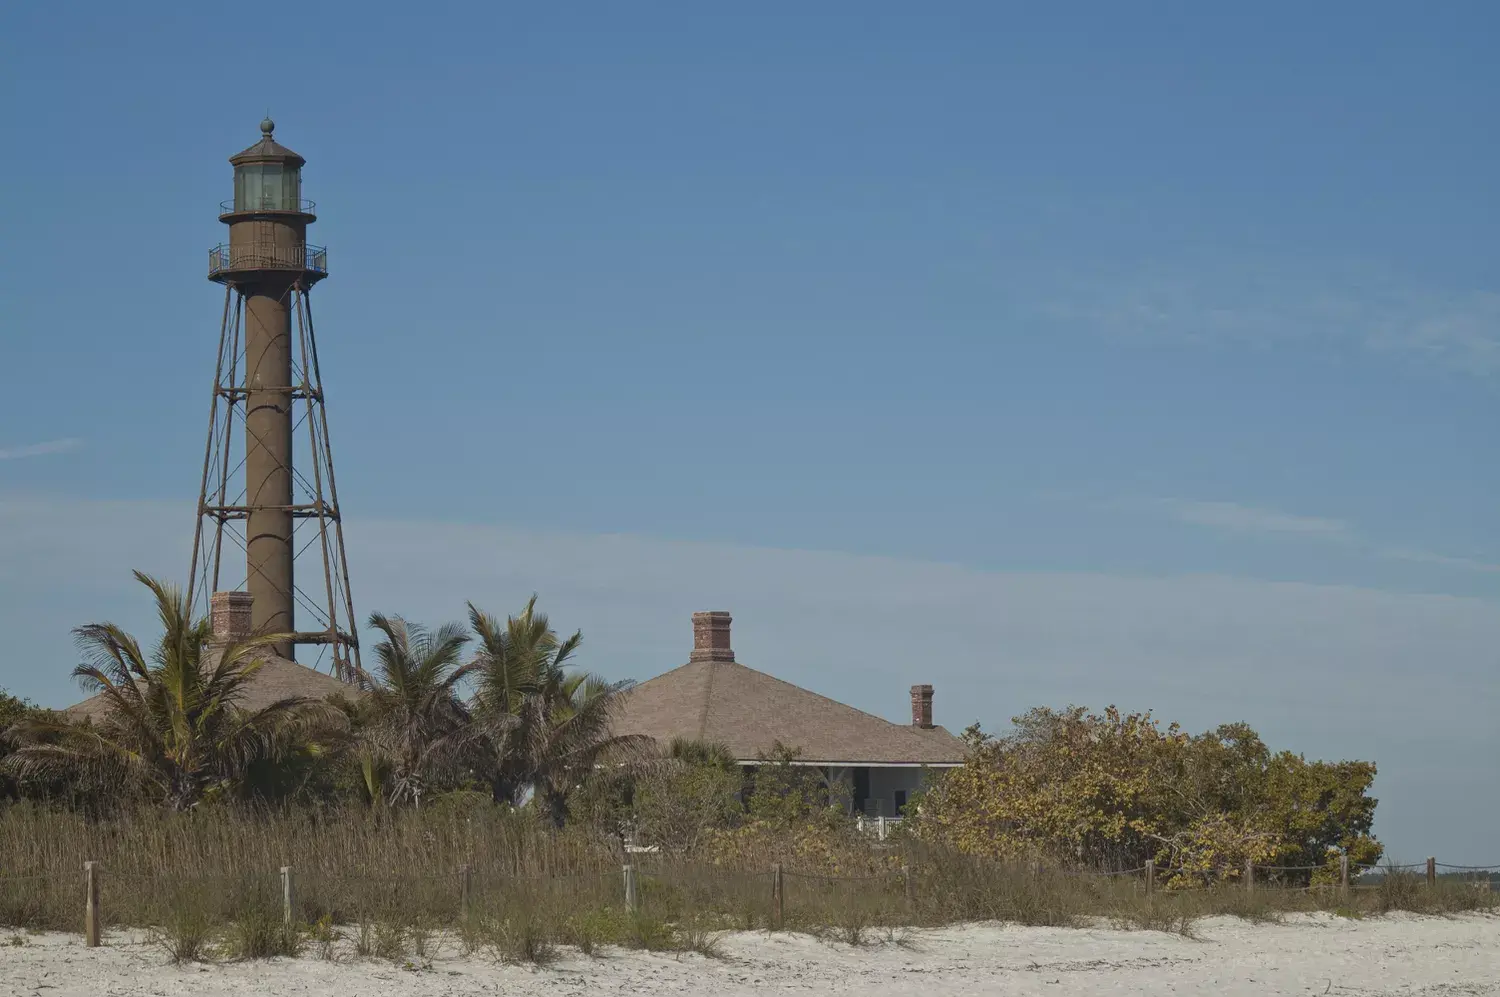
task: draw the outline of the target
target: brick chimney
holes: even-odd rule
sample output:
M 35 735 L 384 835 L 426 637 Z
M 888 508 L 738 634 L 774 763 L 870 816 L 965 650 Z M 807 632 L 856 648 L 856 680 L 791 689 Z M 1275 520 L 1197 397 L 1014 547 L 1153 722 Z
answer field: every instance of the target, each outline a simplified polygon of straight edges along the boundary
M 934 728 L 933 715 L 933 699 L 934 687 L 928 683 L 921 685 L 914 685 L 910 688 L 912 725 L 924 729 L 930 729 Z
M 725 611 L 697 612 L 692 615 L 694 646 L 690 656 L 690 662 L 735 662 L 730 640 L 731 614 Z
M 214 642 L 224 643 L 246 639 L 253 634 L 251 618 L 252 597 L 249 592 L 237 591 L 217 591 L 211 595 L 211 620 Z

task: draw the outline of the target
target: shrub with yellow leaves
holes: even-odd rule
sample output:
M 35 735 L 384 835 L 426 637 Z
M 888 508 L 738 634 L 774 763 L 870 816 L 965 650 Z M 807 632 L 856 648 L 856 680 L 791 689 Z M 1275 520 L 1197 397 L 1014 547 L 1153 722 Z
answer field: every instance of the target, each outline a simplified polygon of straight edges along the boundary
M 966 731 L 967 764 L 942 776 L 922 800 L 906 831 L 915 838 L 975 855 L 1044 861 L 1114 870 L 1136 868 L 1153 858 L 1167 882 L 1206 882 L 1241 877 L 1247 862 L 1265 866 L 1310 866 L 1282 878 L 1298 882 L 1325 882 L 1337 874 L 1339 855 L 1348 854 L 1352 864 L 1374 863 L 1382 848 L 1370 834 L 1376 801 L 1367 794 L 1376 770 L 1368 761 L 1312 762 L 1290 752 L 1273 753 L 1247 725 L 1232 724 L 1192 737 L 1173 724 L 1163 727 L 1149 712 L 1124 714 L 1112 706 L 1099 715 L 1077 706 L 1060 711 L 1040 707 L 1014 720 L 1015 732 L 1000 739 L 985 734 L 976 726 Z

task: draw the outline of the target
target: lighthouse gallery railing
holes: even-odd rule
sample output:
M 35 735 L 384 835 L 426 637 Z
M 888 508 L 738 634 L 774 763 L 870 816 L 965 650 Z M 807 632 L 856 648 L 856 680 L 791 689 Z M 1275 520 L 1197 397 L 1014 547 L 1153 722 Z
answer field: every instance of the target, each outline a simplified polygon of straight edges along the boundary
M 234 245 L 220 244 L 209 251 L 209 275 L 223 272 L 268 269 L 303 270 L 327 274 L 327 248 L 312 245 L 296 246 L 283 246 L 266 244 Z

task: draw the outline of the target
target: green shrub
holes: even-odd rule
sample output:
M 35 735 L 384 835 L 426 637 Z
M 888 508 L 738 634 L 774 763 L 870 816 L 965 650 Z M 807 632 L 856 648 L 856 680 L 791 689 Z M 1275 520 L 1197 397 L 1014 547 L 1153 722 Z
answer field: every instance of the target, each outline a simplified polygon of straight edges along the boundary
M 204 960 L 212 954 L 214 928 L 210 920 L 197 905 L 183 905 L 170 913 L 162 924 L 151 929 L 149 937 L 166 951 L 173 964 Z

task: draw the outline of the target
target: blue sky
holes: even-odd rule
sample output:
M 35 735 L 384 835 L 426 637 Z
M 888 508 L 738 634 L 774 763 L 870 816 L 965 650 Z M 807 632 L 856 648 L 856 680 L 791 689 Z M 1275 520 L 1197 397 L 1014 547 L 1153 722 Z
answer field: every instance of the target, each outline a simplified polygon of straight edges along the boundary
M 561 625 L 584 628 L 590 667 L 642 679 L 684 660 L 692 610 L 731 609 L 740 659 L 895 719 L 910 682 L 934 681 L 941 722 L 995 726 L 1035 703 L 1152 708 L 1195 729 L 1244 718 L 1280 747 L 1379 761 L 1380 831 L 1396 852 L 1489 861 L 1480 827 L 1500 816 L 1497 651 L 1500 641 L 1500 465 L 1492 435 L 1500 399 L 1499 142 L 1488 122 L 1500 75 L 1486 46 L 1500 24 L 1491 5 L 1265 4 L 1230 12 L 1186 4 L 949 4 L 934 12 L 888 4 L 767 5 L 735 12 L 694 5 L 429 5 L 413 13 L 323 3 L 270 28 L 231 8 L 29 7 L 0 13 L 0 231 L 0 618 L 10 639 L 0 685 L 50 704 L 71 700 L 69 625 L 103 617 L 150 629 L 130 568 L 185 574 L 221 297 L 203 275 L 235 153 L 269 109 L 281 141 L 302 153 L 333 275 L 314 296 L 359 614 L 380 608 L 435 622 L 460 615 L 465 598 L 504 612 L 536 590 Z

